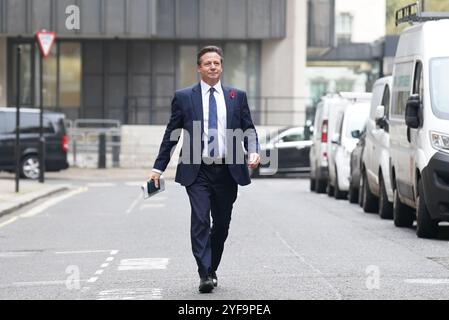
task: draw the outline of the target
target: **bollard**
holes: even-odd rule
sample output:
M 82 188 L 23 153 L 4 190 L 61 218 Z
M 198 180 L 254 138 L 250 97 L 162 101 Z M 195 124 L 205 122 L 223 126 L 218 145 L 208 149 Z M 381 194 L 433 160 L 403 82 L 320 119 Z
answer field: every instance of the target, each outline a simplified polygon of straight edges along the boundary
M 99 149 L 98 168 L 101 169 L 105 169 L 106 167 L 106 135 L 105 133 L 101 133 L 99 136 Z
M 113 167 L 116 168 L 120 167 L 120 136 L 118 135 L 113 135 L 112 138 L 113 145 L 112 148 L 112 155 Z

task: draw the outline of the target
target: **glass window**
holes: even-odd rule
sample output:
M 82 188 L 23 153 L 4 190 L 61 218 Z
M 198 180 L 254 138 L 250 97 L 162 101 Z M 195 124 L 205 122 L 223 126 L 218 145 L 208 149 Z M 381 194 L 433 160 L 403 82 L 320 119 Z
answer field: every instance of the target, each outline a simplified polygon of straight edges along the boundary
M 247 73 L 248 53 L 248 49 L 247 44 L 243 43 L 226 43 L 224 50 L 224 66 L 223 64 L 224 71 L 225 85 L 233 86 L 242 90 L 247 91 Z
M 337 81 L 336 86 L 336 91 L 339 92 L 350 92 L 354 91 L 353 89 L 355 81 L 353 80 L 345 79 L 341 79 Z
M 43 78 L 43 102 L 45 107 L 55 107 L 57 104 L 57 46 L 53 45 L 50 55 L 45 59 L 43 59 L 43 71 L 44 69 Z
M 305 137 L 303 128 L 297 128 L 299 129 L 290 130 L 285 133 L 281 138 L 281 141 L 284 142 L 293 142 L 302 141 L 306 140 Z
M 21 54 L 21 59 L 20 86 L 21 106 L 33 106 L 32 83 L 32 67 L 33 55 L 32 57 L 33 50 L 31 44 L 20 44 L 22 49 Z M 11 100 L 13 105 L 17 105 L 17 99 L 16 101 L 17 93 L 17 44 L 12 46 L 11 56 L 12 54 L 12 95 Z
M 62 42 L 60 45 L 60 107 L 79 107 L 81 103 L 81 47 L 80 43 L 70 42 Z
M 393 117 L 397 117 L 403 119 L 405 112 L 405 107 L 408 99 L 410 95 L 411 83 L 412 82 L 413 64 L 412 62 L 407 62 L 395 65 L 393 91 L 392 95 L 391 114 Z
M 326 81 L 322 80 L 312 80 L 310 86 L 310 94 L 314 104 L 318 103 L 320 101 L 321 97 L 327 93 L 327 87 L 328 85 Z
M 433 111 L 436 116 L 445 119 L 449 119 L 449 93 L 447 80 L 447 76 L 449 72 L 449 57 L 440 58 L 432 59 L 430 65 L 430 86 L 432 106 Z
M 352 38 L 352 30 L 353 18 L 352 14 L 351 14 L 347 12 L 342 12 L 337 16 L 336 27 L 336 31 L 337 39 L 338 43 L 350 43 Z
M 178 87 L 183 88 L 191 86 L 198 82 L 197 64 L 196 59 L 198 49 L 196 45 L 181 45 L 179 48 L 179 68 Z

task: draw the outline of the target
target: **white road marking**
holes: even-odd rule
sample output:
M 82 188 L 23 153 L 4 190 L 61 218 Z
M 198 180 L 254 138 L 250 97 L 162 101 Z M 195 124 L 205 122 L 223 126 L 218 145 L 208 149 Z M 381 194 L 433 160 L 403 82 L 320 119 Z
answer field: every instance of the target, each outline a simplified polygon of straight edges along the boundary
M 11 258 L 20 257 L 24 257 L 36 254 L 36 252 L 1 252 L 0 254 L 0 258 Z
M 167 268 L 169 262 L 169 258 L 142 258 L 140 259 L 127 259 L 121 260 L 120 264 L 118 268 L 119 271 L 140 270 L 162 270 Z
M 53 281 L 46 281 L 26 282 L 17 282 L 13 283 L 13 286 L 19 287 L 36 286 L 58 285 L 66 285 L 67 281 L 68 280 L 57 280 Z M 75 282 L 85 282 L 88 280 L 79 280 Z
M 108 262 L 110 262 L 114 260 L 114 257 L 109 257 L 105 260 Z
M 97 300 L 141 300 L 162 299 L 162 289 L 158 288 L 136 288 L 138 289 L 132 288 L 134 289 L 117 289 L 101 291 L 97 296 Z
M 19 217 L 14 217 L 2 223 L 0 223 L 0 228 L 1 228 L 16 221 L 18 218 Z
M 35 216 L 40 213 L 44 211 L 50 207 L 60 202 L 78 194 L 84 192 L 88 190 L 87 188 L 79 188 L 63 195 L 55 198 L 53 198 L 37 206 L 25 213 L 20 215 L 21 218 L 27 218 Z
M 112 255 L 116 255 L 119 251 L 117 250 L 113 250 L 109 253 Z
M 407 279 L 403 281 L 410 284 L 425 284 L 434 285 L 445 284 L 449 284 L 449 279 L 434 279 L 428 278 L 430 279 Z
M 93 283 L 97 281 L 98 279 L 98 277 L 93 277 L 89 279 L 88 282 L 89 283 Z
M 133 202 L 126 212 L 128 214 L 132 212 L 132 211 L 135 207 L 141 200 L 142 199 L 142 195 L 140 193 L 139 195 Z
M 109 265 L 109 263 L 105 263 L 101 265 L 101 268 L 107 268 Z
M 103 270 L 97 270 L 95 273 L 95 275 L 100 275 L 105 271 Z
M 140 206 L 139 210 L 142 211 L 147 209 L 156 208 L 162 208 L 166 206 L 165 204 L 155 203 L 151 204 L 145 204 Z
M 318 274 L 319 274 L 321 278 L 325 283 L 334 293 L 337 298 L 337 299 L 342 300 L 343 298 L 339 291 L 325 278 L 322 272 L 311 264 L 307 262 L 303 256 L 302 256 L 292 247 L 284 240 L 278 232 L 276 232 L 276 235 L 279 240 L 293 253 L 293 255 L 300 259 L 300 260 Z
M 79 254 L 96 253 L 114 252 L 116 251 L 119 252 L 116 250 L 91 250 L 87 251 L 69 251 L 55 252 L 55 254 Z
M 88 183 L 87 186 L 90 187 L 98 188 L 107 187 L 114 187 L 118 184 L 114 183 Z

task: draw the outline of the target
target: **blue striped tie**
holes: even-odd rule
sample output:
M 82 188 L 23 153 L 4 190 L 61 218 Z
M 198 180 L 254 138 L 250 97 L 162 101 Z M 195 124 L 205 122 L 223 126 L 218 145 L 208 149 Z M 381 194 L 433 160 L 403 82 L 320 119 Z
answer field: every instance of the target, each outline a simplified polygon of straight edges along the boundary
M 210 157 L 218 156 L 218 125 L 217 106 L 216 101 L 214 95 L 215 90 L 212 86 L 209 91 L 210 91 L 209 98 L 209 109 L 208 132 L 209 137 L 208 142 L 208 153 Z

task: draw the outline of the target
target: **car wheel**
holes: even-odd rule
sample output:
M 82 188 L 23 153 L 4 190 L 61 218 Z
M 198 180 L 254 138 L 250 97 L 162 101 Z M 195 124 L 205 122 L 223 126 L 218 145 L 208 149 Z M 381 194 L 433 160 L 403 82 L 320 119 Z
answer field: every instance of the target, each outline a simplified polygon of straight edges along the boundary
M 333 197 L 334 195 L 334 188 L 331 184 L 329 179 L 327 186 L 327 194 L 329 197 Z
M 315 181 L 316 185 L 316 192 L 320 194 L 322 194 L 326 192 L 327 185 L 325 180 L 319 180 L 317 177 Z
M 338 181 L 338 172 L 336 168 L 336 177 L 334 185 L 334 196 L 337 200 L 341 200 L 345 198 L 346 194 L 345 192 L 341 191 L 340 192 Z
M 369 185 L 366 174 L 366 170 L 363 174 L 364 183 L 363 198 L 363 208 L 364 212 L 369 213 L 376 213 L 378 210 L 378 200 L 375 196 L 370 190 Z
M 358 203 L 363 209 L 363 195 L 365 186 L 365 182 L 363 177 L 363 173 L 361 173 L 360 176 L 359 184 L 358 199 Z
M 349 187 L 348 198 L 349 202 L 354 204 L 358 202 L 358 189 L 356 189 L 352 181 L 352 177 L 350 183 Z
M 393 215 L 394 225 L 397 227 L 402 227 L 409 228 L 413 226 L 414 217 L 413 216 L 413 210 L 407 206 L 400 202 L 399 196 L 397 188 L 395 188 L 394 191 L 393 211 Z
M 382 175 L 381 174 L 379 178 L 380 182 L 380 186 L 379 207 L 379 216 L 383 219 L 392 219 L 393 217 L 393 205 L 392 203 L 388 201 L 388 198 L 384 181 L 382 177 Z
M 426 205 L 422 180 L 420 179 L 418 182 L 418 195 L 416 200 L 417 202 L 417 228 L 416 233 L 419 238 L 436 238 L 438 234 L 438 221 L 432 220 L 428 209 Z
M 40 167 L 39 160 L 37 156 L 38 155 L 26 155 L 22 160 L 20 169 L 20 173 L 23 178 L 35 180 L 39 178 L 40 171 Z
M 316 190 L 316 179 L 311 177 L 310 180 L 310 191 L 312 191 L 312 192 Z

